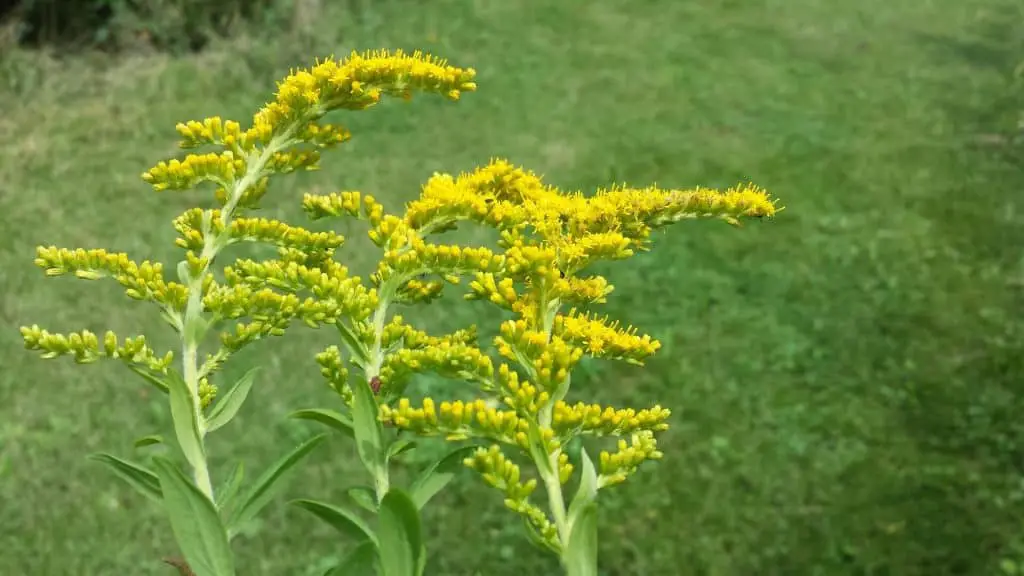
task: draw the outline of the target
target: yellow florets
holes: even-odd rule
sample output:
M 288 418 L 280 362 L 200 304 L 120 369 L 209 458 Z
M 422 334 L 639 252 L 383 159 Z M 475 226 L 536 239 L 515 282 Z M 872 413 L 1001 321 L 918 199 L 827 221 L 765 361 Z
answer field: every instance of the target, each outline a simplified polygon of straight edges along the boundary
M 166 281 L 163 277 L 163 264 L 144 261 L 140 264 L 130 260 L 125 253 L 111 253 L 101 249 L 83 250 L 39 246 L 37 250 L 36 265 L 44 269 L 47 276 L 58 276 L 70 273 L 81 279 L 98 279 L 108 275 L 126 288 L 126 294 L 133 299 L 153 301 L 168 307 L 173 310 L 181 310 L 188 296 L 187 287 L 179 283 Z
M 66 335 L 50 333 L 36 325 L 29 327 L 21 327 L 21 333 L 27 349 L 42 352 L 42 358 L 55 358 L 61 356 L 72 356 L 76 362 L 84 364 L 93 362 L 103 357 L 120 359 L 131 366 L 141 367 L 157 373 L 165 373 L 173 359 L 173 354 L 168 352 L 161 356 L 148 346 L 144 336 L 131 337 L 124 339 L 123 344 L 119 344 L 117 336 L 111 331 L 106 332 L 101 343 L 97 335 L 87 330 Z

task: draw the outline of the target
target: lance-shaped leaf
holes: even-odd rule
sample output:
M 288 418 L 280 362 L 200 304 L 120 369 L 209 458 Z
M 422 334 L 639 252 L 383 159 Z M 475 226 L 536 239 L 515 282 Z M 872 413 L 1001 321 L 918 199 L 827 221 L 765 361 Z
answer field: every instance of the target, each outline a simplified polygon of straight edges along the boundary
M 229 518 L 228 512 L 232 510 L 235 504 L 237 496 L 244 478 L 244 465 L 240 460 L 236 465 L 232 473 L 217 490 L 215 493 L 216 503 L 218 508 L 221 512 L 222 518 Z
M 346 493 L 352 501 L 364 509 L 376 515 L 378 508 L 375 490 L 371 486 L 358 485 L 346 489 Z
M 311 513 L 341 533 L 359 542 L 368 541 L 377 544 L 377 537 L 372 529 L 363 518 L 348 508 L 308 499 L 299 499 L 291 503 Z
M 568 576 L 597 576 L 598 557 L 597 510 L 596 499 L 598 487 L 598 480 L 595 468 L 585 449 L 581 449 L 582 462 L 581 481 L 573 500 L 570 504 L 568 514 L 568 523 L 570 530 L 567 546 L 563 553 L 563 563 Z
M 235 572 L 229 538 L 213 503 L 170 461 L 161 457 L 155 457 L 154 462 L 160 482 L 166 511 L 169 517 L 175 538 L 189 566 L 197 576 L 234 576 Z
M 168 380 L 170 405 L 175 434 L 182 452 L 193 469 L 205 467 L 206 458 L 195 405 L 197 399 L 193 397 L 185 381 L 176 373 L 170 370 Z
M 379 419 L 379 407 L 366 379 L 358 378 L 353 383 L 353 423 L 358 455 L 366 468 L 375 479 L 379 480 L 386 475 L 382 425 Z
M 404 492 L 399 489 L 392 489 L 382 498 L 379 515 L 379 540 L 380 558 L 383 576 L 419 576 L 422 572 L 425 556 L 419 512 L 411 498 Z
M 347 576 L 362 575 L 371 576 L 378 573 L 378 551 L 375 543 L 367 541 L 354 548 L 340 563 L 323 575 L 326 576 Z
M 293 412 L 289 416 L 292 418 L 314 421 L 325 425 L 334 429 L 348 437 L 354 438 L 354 423 L 350 417 L 334 410 L 313 408 L 314 409 L 304 409 Z
M 266 506 L 273 496 L 274 491 L 280 488 L 282 479 L 298 462 L 318 445 L 327 435 L 322 434 L 309 439 L 273 464 L 245 493 L 240 496 L 238 508 L 232 514 L 228 526 L 232 533 L 236 532 L 238 528 L 254 518 L 262 508 Z
M 154 445 L 164 443 L 162 436 L 155 434 L 152 435 L 148 435 L 137 439 L 134 443 L 134 448 L 142 448 Z
M 408 451 L 415 449 L 417 445 L 414 441 L 402 438 L 397 440 L 388 447 L 386 453 L 386 461 L 389 462 L 396 457 Z
M 456 472 L 464 467 L 462 463 L 465 458 L 478 447 L 470 445 L 454 449 L 427 468 L 420 474 L 410 487 L 410 495 L 417 508 L 421 509 L 454 478 Z
M 207 418 L 207 432 L 211 432 L 225 425 L 233 419 L 246 399 L 252 387 L 258 368 L 253 368 L 248 371 L 222 396 L 216 401 Z
M 141 494 L 158 503 L 162 502 L 162 496 L 159 479 L 157 475 L 140 464 L 123 459 L 107 453 L 97 453 L 89 456 L 90 459 L 103 463 L 116 475 Z

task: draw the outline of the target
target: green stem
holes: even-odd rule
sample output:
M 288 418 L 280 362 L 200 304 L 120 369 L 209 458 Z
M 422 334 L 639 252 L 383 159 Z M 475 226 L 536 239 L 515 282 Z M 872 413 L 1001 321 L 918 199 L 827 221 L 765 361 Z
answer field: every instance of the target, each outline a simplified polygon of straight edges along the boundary
M 365 376 L 368 382 L 379 376 L 384 361 L 383 342 L 383 331 L 389 307 L 400 282 L 392 278 L 381 285 L 378 305 L 374 313 L 372 321 L 374 342 L 368 353 L 368 361 L 365 367 Z M 379 504 L 390 489 L 389 466 L 384 466 L 374 477 L 376 497 Z M 386 451 L 387 447 L 382 445 L 381 449 Z
M 203 423 L 204 418 L 201 409 L 198 392 L 199 378 L 197 362 L 198 355 L 196 346 L 185 335 L 183 347 L 183 369 L 185 381 L 193 398 L 193 416 L 197 422 Z M 199 462 L 193 464 L 193 477 L 198 488 L 212 501 L 214 497 L 213 488 L 208 466 L 205 457 Z M 200 445 L 204 446 L 205 426 L 200 426 Z M 188 314 L 186 310 L 186 319 Z
M 228 226 L 244 191 L 256 182 L 270 158 L 288 143 L 294 128 L 289 128 L 269 143 L 256 158 L 250 158 L 244 176 L 235 182 L 221 215 L 222 232 L 213 237 L 209 221 L 205 218 L 203 232 L 204 244 L 200 254 L 201 269 L 195 274 L 189 273 L 188 296 L 184 313 L 182 336 L 182 364 L 184 380 L 192 397 L 193 413 L 200 435 L 199 441 L 205 455 L 206 422 L 202 410 L 198 384 L 202 377 L 198 351 L 201 338 L 196 337 L 195 323 L 201 322 L 203 313 L 202 292 L 203 281 L 217 255 L 228 243 Z M 204 457 L 200 462 L 193 463 L 193 477 L 197 487 L 213 502 L 214 492 L 207 461 Z

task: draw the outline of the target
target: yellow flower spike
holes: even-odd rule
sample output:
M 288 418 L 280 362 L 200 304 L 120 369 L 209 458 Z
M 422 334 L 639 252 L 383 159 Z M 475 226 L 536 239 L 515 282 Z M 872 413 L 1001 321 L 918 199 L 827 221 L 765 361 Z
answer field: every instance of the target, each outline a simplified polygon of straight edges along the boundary
M 40 352 L 44 360 L 64 356 L 72 356 L 76 363 L 87 364 L 104 357 L 119 359 L 130 367 L 142 369 L 155 374 L 165 374 L 174 357 L 170 352 L 160 356 L 146 344 L 144 337 L 128 338 L 119 347 L 117 336 L 109 331 L 105 333 L 102 345 L 95 334 L 87 330 L 66 335 L 50 333 L 36 325 L 20 329 L 26 349 Z
M 182 310 L 187 299 L 187 290 L 182 285 L 164 280 L 162 276 L 162 264 L 145 261 L 140 264 L 132 261 L 124 253 L 110 253 L 101 249 L 88 250 L 78 249 L 72 250 L 60 248 L 39 246 L 37 250 L 36 265 L 44 269 L 47 276 L 58 276 L 70 273 L 79 278 L 92 280 L 110 276 L 124 287 L 128 296 L 134 299 L 153 301 L 171 310 L 178 311 Z

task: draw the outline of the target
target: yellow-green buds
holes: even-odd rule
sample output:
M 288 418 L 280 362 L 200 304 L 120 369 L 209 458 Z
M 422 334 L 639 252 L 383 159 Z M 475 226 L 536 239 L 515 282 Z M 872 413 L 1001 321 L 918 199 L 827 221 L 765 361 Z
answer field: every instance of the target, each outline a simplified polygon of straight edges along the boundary
M 127 364 L 145 368 L 156 373 L 165 373 L 173 360 L 173 354 L 169 351 L 161 357 L 147 345 L 144 336 L 126 338 L 120 346 L 117 337 L 112 331 L 106 332 L 101 343 L 97 335 L 87 330 L 66 335 L 50 333 L 36 325 L 29 327 L 22 327 L 21 332 L 26 349 L 40 351 L 43 358 L 54 358 L 67 355 L 73 356 L 75 361 L 82 364 L 91 363 L 102 357 L 121 359 Z
M 552 427 L 561 435 L 589 433 L 599 435 L 623 435 L 643 430 L 659 432 L 668 429 L 667 419 L 672 414 L 669 410 L 657 405 L 649 409 L 637 410 L 630 408 L 618 409 L 580 402 L 573 405 L 560 401 L 554 404 Z
M 522 482 L 520 468 L 505 456 L 497 445 L 493 445 L 487 449 L 479 448 L 471 456 L 463 461 L 466 466 L 479 473 L 485 482 L 503 493 L 505 506 L 522 515 L 549 548 L 558 549 L 558 536 L 557 529 L 544 512 L 528 500 L 537 485 L 537 479 L 532 479 Z
M 163 279 L 163 264 L 146 261 L 139 264 L 131 260 L 123 253 L 110 253 L 103 249 L 83 250 L 39 246 L 37 250 L 36 265 L 45 269 L 46 276 L 57 276 L 69 273 L 84 279 L 96 279 L 108 276 L 113 278 L 126 288 L 126 295 L 137 300 L 149 300 L 179 311 L 183 308 L 188 295 L 187 288 L 183 285 Z
M 646 430 L 632 434 L 630 443 L 623 439 L 618 441 L 618 450 L 612 454 L 603 450 L 600 454 L 600 462 L 599 469 L 601 485 L 610 485 L 619 483 L 625 480 L 629 474 L 633 473 L 641 463 L 647 460 L 656 460 L 663 457 L 663 453 L 657 450 L 657 444 L 652 431 Z

